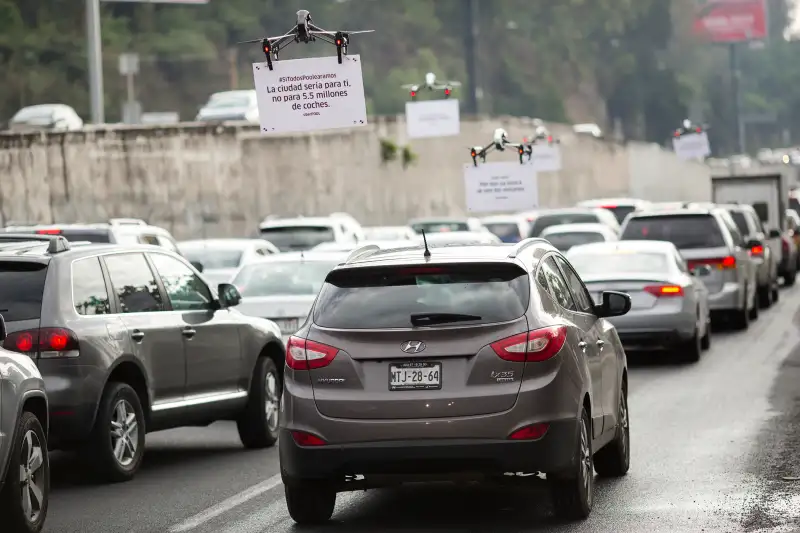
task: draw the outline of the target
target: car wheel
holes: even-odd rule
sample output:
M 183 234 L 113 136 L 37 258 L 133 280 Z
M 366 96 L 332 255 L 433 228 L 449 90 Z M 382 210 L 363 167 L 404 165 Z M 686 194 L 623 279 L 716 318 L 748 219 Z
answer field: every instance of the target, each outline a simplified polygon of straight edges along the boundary
M 624 385 L 620 391 L 620 398 L 618 412 L 618 424 L 614 440 L 598 451 L 594 458 L 594 468 L 598 475 L 605 477 L 620 477 L 626 475 L 630 467 L 630 451 L 629 418 L 626 389 Z
M 698 329 L 696 329 L 691 339 L 680 344 L 677 350 L 677 355 L 679 360 L 693 363 L 700 360 L 702 349 L 702 342 Z
M 773 300 L 773 293 L 771 287 L 768 285 L 764 287 L 759 287 L 757 296 L 758 304 L 762 309 L 766 309 L 772 306 Z
M 745 299 L 745 303 L 742 309 L 737 310 L 732 312 L 732 324 L 735 329 L 740 330 L 744 330 L 748 329 L 750 320 L 750 312 L 747 306 L 746 297 Z M 747 293 L 745 288 L 745 294 Z
M 594 462 L 592 448 L 590 424 L 588 413 L 583 408 L 580 420 L 578 436 L 576 445 L 574 465 L 572 471 L 556 474 L 551 479 L 551 474 L 547 475 L 556 514 L 561 518 L 571 520 L 585 519 L 589 516 L 593 503 L 594 477 Z
M 777 278 L 774 282 L 771 290 L 772 294 L 772 298 L 773 304 L 778 302 L 780 294 L 778 281 Z
M 784 276 L 784 285 L 788 287 L 790 287 L 794 285 L 795 284 L 797 272 L 795 270 L 791 270 L 793 271 L 787 272 Z
M 758 292 L 755 293 L 753 299 L 753 304 L 749 311 L 749 317 L 750 321 L 754 321 L 758 319 L 759 315 L 759 305 Z
M 10 533 L 39 533 L 43 528 L 48 509 L 50 486 L 50 473 L 46 437 L 40 421 L 33 413 L 24 411 L 17 425 L 4 487 L 0 495 L 0 512 L 5 532 L 8 525 Z
M 285 499 L 289 515 L 298 525 L 318 525 L 329 521 L 333 514 L 336 498 L 336 492 L 331 488 L 311 482 L 304 482 L 285 483 Z
M 701 349 L 706 351 L 710 349 L 711 345 L 711 340 L 712 332 L 711 334 L 712 326 L 710 316 L 706 320 L 705 328 L 705 332 L 701 340 Z
M 259 449 L 273 446 L 278 441 L 279 413 L 279 408 L 282 386 L 280 375 L 274 361 L 268 357 L 260 357 L 257 361 L 251 383 L 250 391 L 247 405 L 237 421 L 238 432 L 243 445 L 250 449 Z
M 132 387 L 124 383 L 111 382 L 107 387 L 102 396 L 96 419 L 86 447 L 82 451 L 83 459 L 97 474 L 111 482 L 123 482 L 133 478 L 141 465 L 145 446 L 145 425 L 144 416 L 139 397 Z

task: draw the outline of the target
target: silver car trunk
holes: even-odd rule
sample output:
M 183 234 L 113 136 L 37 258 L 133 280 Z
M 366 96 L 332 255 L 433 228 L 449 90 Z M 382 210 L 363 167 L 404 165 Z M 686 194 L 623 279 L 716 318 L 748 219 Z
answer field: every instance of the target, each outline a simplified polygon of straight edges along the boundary
M 644 287 L 653 286 L 673 285 L 674 281 L 667 280 L 666 276 L 649 273 L 625 273 L 615 277 L 608 276 L 598 277 L 584 277 L 583 280 L 596 304 L 602 304 L 602 291 L 617 291 L 629 294 L 631 298 L 631 310 L 649 309 L 654 307 L 659 300 L 656 296 L 646 291 Z
M 730 250 L 726 247 L 716 247 L 712 248 L 703 248 L 681 249 L 680 253 L 686 259 L 690 269 L 699 264 L 708 264 L 711 268 L 711 273 L 701 278 L 706 287 L 711 294 L 721 291 L 726 281 L 731 281 L 735 280 L 735 270 L 723 268 L 723 260 L 727 257 L 732 256 Z

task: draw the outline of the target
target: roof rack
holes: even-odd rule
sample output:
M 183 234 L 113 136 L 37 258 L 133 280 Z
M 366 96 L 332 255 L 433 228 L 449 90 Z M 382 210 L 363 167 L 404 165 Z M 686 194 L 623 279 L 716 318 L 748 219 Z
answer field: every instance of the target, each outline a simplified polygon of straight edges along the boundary
M 147 222 L 141 219 L 131 218 L 113 218 L 108 221 L 109 225 L 125 225 L 144 226 L 148 226 Z
M 367 245 L 356 249 L 350 253 L 344 262 L 344 264 L 348 264 L 358 259 L 362 259 L 367 257 L 381 250 L 379 246 L 373 244 L 371 245 Z
M 70 249 L 70 243 L 64 237 L 60 236 L 32 234 L 16 234 L 8 233 L 4 234 L 0 233 L 0 243 L 48 242 L 47 252 L 53 254 L 63 252 Z
M 545 239 L 537 237 L 533 238 L 528 238 L 523 240 L 516 244 L 512 252 L 508 256 L 508 258 L 515 258 L 523 251 L 530 246 L 534 244 L 541 243 L 550 243 Z

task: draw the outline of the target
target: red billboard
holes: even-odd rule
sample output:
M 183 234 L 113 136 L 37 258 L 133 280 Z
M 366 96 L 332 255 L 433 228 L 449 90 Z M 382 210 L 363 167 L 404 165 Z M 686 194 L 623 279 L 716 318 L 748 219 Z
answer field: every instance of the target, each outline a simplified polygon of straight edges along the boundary
M 695 0 L 696 9 L 694 17 L 694 33 L 705 40 L 716 43 L 730 43 L 766 39 L 768 32 L 768 24 L 766 0 Z

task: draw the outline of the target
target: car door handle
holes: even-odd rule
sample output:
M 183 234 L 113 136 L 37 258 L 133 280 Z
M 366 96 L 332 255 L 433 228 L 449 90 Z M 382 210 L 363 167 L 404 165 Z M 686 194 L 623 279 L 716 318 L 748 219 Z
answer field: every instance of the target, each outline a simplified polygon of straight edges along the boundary
M 139 342 L 143 340 L 145 336 L 144 332 L 143 332 L 139 330 L 135 330 L 131 333 L 131 337 L 134 341 Z
M 190 339 L 195 336 L 196 332 L 196 330 L 190 327 L 185 327 L 182 331 L 183 336 Z

